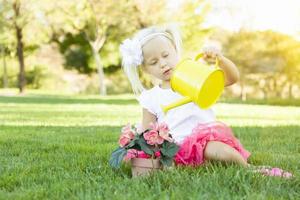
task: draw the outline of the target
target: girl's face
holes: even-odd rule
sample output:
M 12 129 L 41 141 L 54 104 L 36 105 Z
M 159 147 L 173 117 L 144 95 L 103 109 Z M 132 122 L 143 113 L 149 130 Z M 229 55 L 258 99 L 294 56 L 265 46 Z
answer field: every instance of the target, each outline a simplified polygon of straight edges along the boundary
M 142 48 L 143 52 L 144 61 L 143 62 L 143 67 L 146 71 L 146 72 L 163 81 L 169 81 L 172 74 L 172 72 L 179 60 L 179 57 L 176 51 L 174 46 L 170 40 L 163 36 L 156 36 L 156 37 L 147 42 Z

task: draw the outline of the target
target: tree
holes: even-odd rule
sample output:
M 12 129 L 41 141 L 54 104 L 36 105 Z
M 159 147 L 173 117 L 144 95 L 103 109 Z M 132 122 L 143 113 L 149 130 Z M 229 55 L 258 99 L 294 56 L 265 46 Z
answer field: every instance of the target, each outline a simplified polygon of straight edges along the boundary
M 93 0 L 76 0 L 72 1 L 53 2 L 54 6 L 51 10 L 51 4 L 45 9 L 44 14 L 47 24 L 49 34 L 53 41 L 62 44 L 59 38 L 63 35 L 71 34 L 72 35 L 82 35 L 89 45 L 91 50 L 91 54 L 96 65 L 99 78 L 99 84 L 100 94 L 106 94 L 106 88 L 104 80 L 104 72 L 103 68 L 108 65 L 120 65 L 119 59 L 118 50 L 120 44 L 123 39 L 134 32 L 138 29 L 158 22 L 161 18 L 161 10 L 165 8 L 160 6 L 164 1 L 156 2 L 158 1 L 133 1 L 119 0 L 116 7 L 116 1 L 103 0 L 99 1 Z
M 190 53 L 197 52 L 198 54 L 203 45 L 205 40 L 212 32 L 213 28 L 204 28 L 203 25 L 204 20 L 210 9 L 210 4 L 205 0 L 188 0 L 186 1 L 182 1 L 181 5 L 177 9 L 168 11 L 169 13 L 168 17 L 170 21 L 176 21 L 180 25 L 183 42 L 183 46 L 186 51 Z
M 256 77 L 256 82 L 260 82 L 260 85 L 266 99 L 272 92 L 276 98 L 280 96 L 284 87 L 289 85 L 289 96 L 292 97 L 292 85 L 296 83 L 299 79 L 297 75 L 300 70 L 300 60 L 299 56 L 300 50 L 300 43 L 290 36 L 270 31 L 255 32 L 240 30 L 240 32 L 231 34 L 228 38 L 226 42 L 224 42 L 225 55 L 232 59 L 239 67 L 241 74 L 241 96 L 245 101 L 245 93 L 243 89 L 245 84 L 246 78 L 251 76 L 252 78 Z
M 2 58 L 3 56 L 3 74 L 2 78 L 3 88 L 7 88 L 8 86 L 8 81 L 7 70 L 6 59 L 6 55 L 7 51 L 4 45 L 1 45 L 0 47 Z
M 2 55 L 3 63 L 3 71 L 2 80 L 3 88 L 6 88 L 8 86 L 7 69 L 6 62 L 6 58 L 7 48 L 5 42 L 7 39 L 7 35 L 5 34 L 6 32 L 5 27 L 5 23 L 4 16 L 0 15 L 0 31 L 2 34 L 0 36 L 0 42 L 1 40 L 0 47 L 0 55 Z M 4 13 L 4 8 L 2 5 L 0 8 L 0 13 Z
M 7 50 L 8 48 L 12 53 L 16 53 L 18 60 L 19 66 L 18 85 L 20 93 L 24 92 L 25 87 L 26 83 L 25 74 L 25 53 L 28 52 L 30 53 L 36 49 L 37 49 L 37 45 L 39 36 L 35 35 L 33 40 L 29 37 L 33 35 L 29 28 L 35 29 L 34 24 L 34 6 L 36 2 L 35 0 L 2 0 L 0 3 L 2 10 L 1 15 L 2 19 L 2 23 L 5 29 L 5 33 L 0 36 L 5 38 L 5 42 L 4 47 L 5 45 Z M 9 48 L 14 45 L 15 51 Z M 14 35 L 14 37 L 10 36 Z
M 86 39 L 90 45 L 93 53 L 93 55 L 98 71 L 100 83 L 100 94 L 106 94 L 106 88 L 104 82 L 104 75 L 103 66 L 101 60 L 102 60 L 99 53 L 100 49 L 103 47 L 105 42 L 108 42 L 108 38 L 112 40 L 117 38 L 122 37 L 122 35 L 130 33 L 138 28 L 143 28 L 156 23 L 162 20 L 162 11 L 164 7 L 160 7 L 164 4 L 164 1 L 157 2 L 148 0 L 149 1 L 144 1 L 140 4 L 141 1 L 135 1 L 135 3 L 129 3 L 125 1 L 119 1 L 119 6 L 115 7 L 115 2 L 109 1 L 104 1 L 88 0 L 86 9 L 87 13 L 86 24 L 85 31 L 84 31 Z M 156 13 L 149 17 L 149 13 Z M 123 20 L 125 16 L 128 20 Z M 130 28 L 129 23 L 131 26 Z
M 6 24 L 6 25 L 13 28 L 15 32 L 15 36 L 17 44 L 16 45 L 16 50 L 18 58 L 20 71 L 19 69 L 19 85 L 18 85 L 20 93 L 24 92 L 25 83 L 26 85 L 25 74 L 24 51 L 23 34 L 23 30 L 28 21 L 28 16 L 23 13 L 23 9 L 25 9 L 23 6 L 22 2 L 19 0 L 9 1 L 5 0 L 2 4 L 6 9 L 5 8 L 6 14 L 5 12 L 4 17 L 8 20 Z

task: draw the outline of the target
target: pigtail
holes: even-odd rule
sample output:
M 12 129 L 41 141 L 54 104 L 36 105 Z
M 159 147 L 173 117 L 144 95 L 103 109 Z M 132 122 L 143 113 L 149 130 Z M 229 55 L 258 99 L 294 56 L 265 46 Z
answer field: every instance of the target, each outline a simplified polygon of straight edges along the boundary
M 122 65 L 122 67 L 129 80 L 132 87 L 132 89 L 135 95 L 138 96 L 145 89 L 140 80 L 138 72 L 138 67 L 136 66 Z
M 144 88 L 139 78 L 138 70 L 138 66 L 142 64 L 143 60 L 142 50 L 140 44 L 137 40 L 133 39 L 128 39 L 124 40 L 120 47 L 120 51 L 122 58 L 122 67 L 129 80 L 135 95 L 139 95 L 144 89 Z

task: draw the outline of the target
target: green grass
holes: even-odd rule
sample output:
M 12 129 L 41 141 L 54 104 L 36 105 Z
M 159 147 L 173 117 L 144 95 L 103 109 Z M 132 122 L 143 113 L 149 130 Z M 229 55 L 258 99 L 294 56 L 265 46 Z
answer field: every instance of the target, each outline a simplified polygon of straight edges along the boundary
M 116 148 L 120 128 L 128 122 L 135 123 L 140 120 L 141 112 L 137 102 L 129 95 L 110 96 L 106 97 L 92 96 L 75 96 L 33 93 L 23 96 L 0 96 L 0 199 L 177 199 L 300 199 L 300 107 L 294 106 L 279 106 L 227 103 L 219 103 L 214 108 L 217 114 L 218 119 L 230 125 L 247 150 L 251 151 L 250 163 L 257 165 L 270 165 L 280 167 L 293 172 L 296 178 L 289 180 L 273 177 L 264 177 L 260 175 L 251 173 L 244 169 L 237 166 L 223 166 L 217 163 L 211 164 L 207 167 L 191 168 L 178 168 L 153 174 L 152 176 L 140 178 L 131 178 L 130 166 L 124 164 L 120 170 L 112 170 L 108 165 L 108 161 L 111 151 Z
M 271 105 L 288 106 L 300 106 L 300 99 L 283 99 L 277 98 L 259 99 L 253 99 L 249 98 L 245 101 L 241 101 L 241 99 L 237 98 L 228 99 L 222 98 L 221 99 L 222 102 L 240 104 L 249 104 L 266 105 Z

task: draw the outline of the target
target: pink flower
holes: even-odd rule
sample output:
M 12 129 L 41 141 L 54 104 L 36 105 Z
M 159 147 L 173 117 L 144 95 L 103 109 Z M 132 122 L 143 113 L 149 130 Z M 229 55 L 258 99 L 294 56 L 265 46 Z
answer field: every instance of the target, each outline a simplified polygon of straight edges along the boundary
M 129 149 L 127 152 L 126 156 L 124 158 L 125 161 L 128 161 L 132 159 L 133 158 L 137 158 L 138 156 L 138 151 L 135 149 Z
M 149 126 L 150 126 L 150 129 L 158 132 L 159 130 L 159 125 L 156 121 L 156 123 L 151 122 Z
M 128 138 L 122 135 L 119 140 L 119 143 L 120 147 L 123 147 L 130 143 L 131 140 Z
M 170 142 L 174 142 L 174 139 L 170 137 L 169 132 L 159 132 L 159 136 L 165 140 L 166 140 Z
M 119 140 L 120 147 L 123 147 L 130 143 L 130 142 L 135 136 L 135 132 L 131 129 L 131 125 L 129 124 L 127 124 L 127 125 L 123 127 L 121 133 L 122 131 L 122 133 Z
M 127 125 L 123 127 L 121 131 L 122 133 L 122 135 L 126 135 L 126 137 L 130 138 L 128 139 L 133 139 L 135 135 L 135 133 L 133 129 L 132 131 L 131 125 L 128 123 Z
M 151 121 L 150 126 L 151 130 L 154 130 L 158 132 L 169 132 L 169 130 L 168 126 L 165 122 L 159 123 L 152 123 Z
M 161 155 L 160 151 L 156 151 L 155 154 L 156 159 L 157 158 L 161 156 Z
M 169 132 L 169 129 L 167 124 L 163 122 L 164 123 L 159 124 L 158 127 L 158 131 L 161 132 Z
M 165 123 L 161 123 L 158 127 L 159 132 L 159 136 L 163 138 L 163 139 L 168 141 L 170 142 L 174 142 L 173 138 L 170 137 L 168 125 Z
M 128 162 L 129 161 L 133 158 L 151 158 L 151 156 L 142 151 L 139 151 L 135 149 L 129 149 L 127 152 L 126 156 L 124 157 L 124 161 Z M 155 158 L 159 158 L 161 155 L 160 151 L 156 151 L 155 154 Z
M 163 138 L 159 136 L 158 132 L 155 130 L 151 130 L 149 131 L 145 133 L 144 132 L 144 137 L 146 141 L 149 145 L 162 144 L 164 140 Z
M 163 142 L 162 140 L 162 143 L 161 141 L 161 137 L 163 140 L 166 140 L 170 142 L 174 142 L 174 139 L 170 137 L 168 125 L 164 122 L 160 123 L 161 124 L 157 123 L 150 123 L 150 127 L 152 131 L 158 132 L 158 136 L 155 138 L 159 138 L 159 142 L 161 142 L 158 144 L 162 144 Z M 154 142 L 147 142 L 149 144 Z

